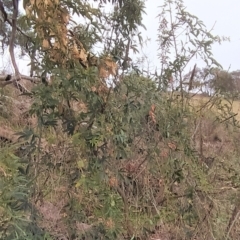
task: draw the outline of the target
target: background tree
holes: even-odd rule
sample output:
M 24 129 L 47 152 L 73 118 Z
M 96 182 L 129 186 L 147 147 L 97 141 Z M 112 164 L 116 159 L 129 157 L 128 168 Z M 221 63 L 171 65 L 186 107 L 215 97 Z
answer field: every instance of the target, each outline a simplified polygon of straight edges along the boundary
M 228 95 L 233 97 L 234 98 L 239 98 L 238 94 L 239 90 L 239 71 L 233 71 L 231 72 L 216 68 L 214 68 L 209 70 L 208 81 L 207 80 L 208 86 L 208 88 L 212 90 L 212 93 L 220 92 Z
M 235 80 L 231 73 L 223 70 L 217 69 L 213 69 L 212 71 L 213 77 L 211 81 L 212 87 L 215 91 L 219 91 L 218 90 L 224 93 L 234 93 L 236 89 Z

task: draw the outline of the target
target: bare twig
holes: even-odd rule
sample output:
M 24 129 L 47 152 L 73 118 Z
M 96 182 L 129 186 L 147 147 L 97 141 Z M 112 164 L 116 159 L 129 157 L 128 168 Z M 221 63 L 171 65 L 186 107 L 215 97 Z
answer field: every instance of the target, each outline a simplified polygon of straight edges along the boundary
M 194 143 L 195 141 L 195 137 L 201 123 L 202 119 L 201 118 L 197 125 L 193 134 L 191 137 L 191 138 L 193 141 Z
M 234 114 L 226 118 L 219 122 L 221 123 L 225 122 L 231 119 L 232 118 L 233 118 L 239 114 L 237 113 Z
M 229 236 L 232 229 L 239 216 L 240 212 L 240 211 L 237 211 L 237 208 L 235 208 L 231 219 L 230 218 L 229 224 L 227 228 L 228 232 L 227 230 L 227 234 L 226 239 L 229 239 Z

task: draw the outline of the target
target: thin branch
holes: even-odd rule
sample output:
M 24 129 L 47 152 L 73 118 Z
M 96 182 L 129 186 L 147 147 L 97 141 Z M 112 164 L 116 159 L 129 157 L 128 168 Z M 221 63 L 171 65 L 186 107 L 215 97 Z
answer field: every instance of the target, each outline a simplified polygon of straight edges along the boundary
M 4 22 L 7 21 L 7 14 L 4 8 L 2 1 L 0 0 L 0 10 L 2 14 L 2 18 Z
M 12 21 L 8 18 L 7 12 L 6 12 L 3 4 L 1 0 L 0 1 L 0 12 L 2 13 L 3 17 L 3 21 L 9 23 L 10 26 L 14 26 L 13 25 Z M 25 33 L 18 27 L 15 28 L 21 33 L 21 34 L 30 39 L 31 39 L 30 36 L 29 36 Z
M 30 39 L 32 38 L 25 33 L 18 27 L 16 26 L 17 31 L 18 31 L 24 36 L 29 39 Z M 6 22 L 8 22 L 12 27 L 13 25 L 13 24 L 7 17 Z
M 182 72 L 184 70 L 193 57 L 194 57 L 201 47 L 202 46 L 197 46 L 196 50 L 192 52 L 192 54 L 188 59 L 185 65 L 184 67 L 183 65 Z M 216 21 L 212 27 L 209 32 L 213 32 L 212 31 L 214 28 L 216 24 Z M 202 40 L 202 41 L 206 39 L 207 35 L 205 33 L 205 35 Z
M 14 51 L 14 42 L 16 37 L 16 33 L 17 27 L 16 28 L 18 13 L 18 0 L 12 0 L 14 9 L 13 11 L 12 26 L 12 31 L 9 46 L 9 50 L 11 58 L 12 63 L 15 71 L 15 75 L 17 76 L 21 75 L 20 74 L 18 67 L 16 63 Z
M 234 114 L 226 118 L 219 122 L 221 123 L 225 122 L 231 119 L 232 118 L 233 118 L 239 114 L 237 113 Z

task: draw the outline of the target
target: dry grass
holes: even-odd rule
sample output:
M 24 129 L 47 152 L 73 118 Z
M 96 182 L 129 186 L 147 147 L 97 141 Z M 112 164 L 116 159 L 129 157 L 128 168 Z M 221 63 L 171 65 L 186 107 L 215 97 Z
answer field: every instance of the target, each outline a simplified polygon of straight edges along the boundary
M 191 98 L 191 103 L 193 103 L 193 106 L 199 107 L 200 108 L 207 104 L 211 99 L 212 98 L 200 95 L 196 95 Z M 237 114 L 236 117 L 237 120 L 240 121 L 240 101 L 238 100 L 236 100 L 232 102 L 232 112 Z M 230 106 L 230 103 L 224 99 L 222 97 L 221 100 L 221 104 L 224 105 Z M 212 102 L 211 101 L 209 105 L 208 103 L 209 108 L 212 104 Z

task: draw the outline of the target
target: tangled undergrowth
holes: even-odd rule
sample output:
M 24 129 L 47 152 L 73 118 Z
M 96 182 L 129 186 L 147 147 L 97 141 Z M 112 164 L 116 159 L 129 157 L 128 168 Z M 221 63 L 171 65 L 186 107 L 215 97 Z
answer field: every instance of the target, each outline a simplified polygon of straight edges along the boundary
M 76 73 L 68 83 L 68 104 L 61 100 L 62 90 L 53 91 L 55 85 L 44 86 L 39 85 L 31 89 L 33 98 L 18 95 L 11 85 L 1 91 L 1 106 L 6 110 L 1 113 L 0 183 L 1 187 L 0 214 L 1 239 L 170 239 L 238 239 L 240 232 L 238 217 L 239 209 L 239 128 L 229 106 L 222 107 L 219 96 L 203 105 L 198 105 L 186 97 L 180 98 L 175 94 L 165 94 L 158 91 L 152 81 L 134 74 L 127 75 L 115 88 L 101 94 L 88 85 L 86 85 Z M 21 108 L 21 101 L 30 103 Z

